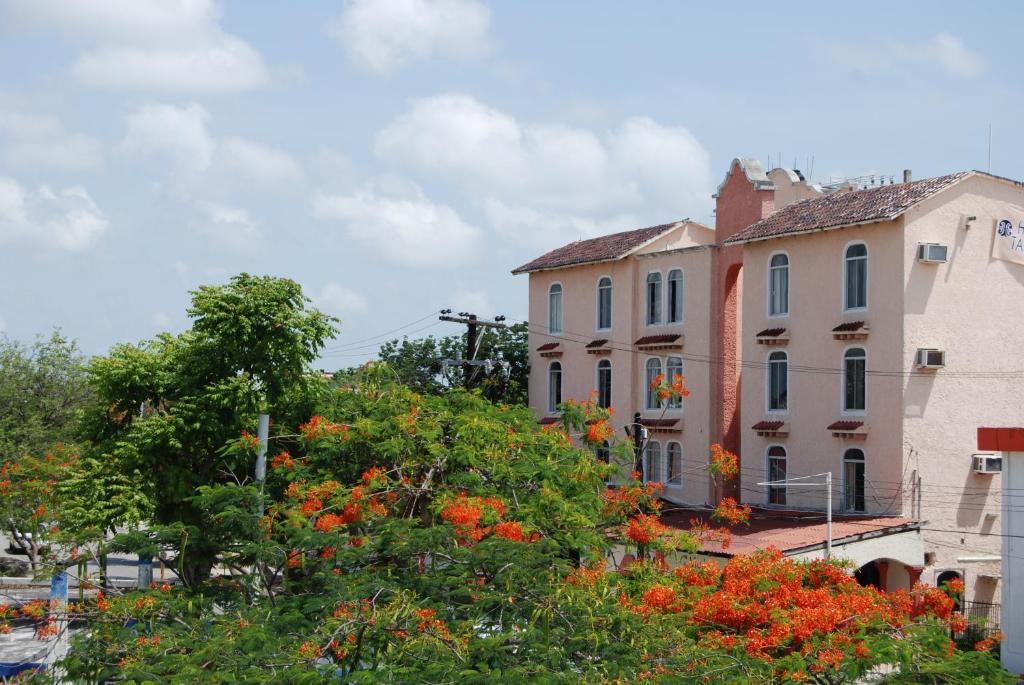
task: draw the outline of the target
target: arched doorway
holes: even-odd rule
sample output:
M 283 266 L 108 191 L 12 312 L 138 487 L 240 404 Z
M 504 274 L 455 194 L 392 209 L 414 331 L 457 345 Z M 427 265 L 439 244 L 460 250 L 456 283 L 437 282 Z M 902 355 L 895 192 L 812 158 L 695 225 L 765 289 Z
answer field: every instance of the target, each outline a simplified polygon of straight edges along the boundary
M 945 584 L 953 580 L 963 580 L 960 572 L 948 570 L 938 574 L 936 578 L 936 586 L 940 588 Z M 954 611 L 960 612 L 962 597 L 959 593 L 953 596 L 954 606 Z
M 876 562 L 871 561 L 859 568 L 854 574 L 855 580 L 862 586 L 872 586 L 878 589 L 882 590 L 881 575 L 880 570 Z

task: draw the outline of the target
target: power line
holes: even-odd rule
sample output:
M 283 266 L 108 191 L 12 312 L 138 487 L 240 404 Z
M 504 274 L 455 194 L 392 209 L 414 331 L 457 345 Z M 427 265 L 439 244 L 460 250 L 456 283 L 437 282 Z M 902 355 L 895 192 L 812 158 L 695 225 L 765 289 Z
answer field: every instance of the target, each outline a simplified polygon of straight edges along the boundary
M 976 378 L 993 379 L 1024 378 L 1024 370 L 961 371 L 945 370 L 937 374 L 930 372 L 865 370 L 867 376 L 900 378 L 909 377 L 941 378 L 940 377 L 972 379 Z M 685 360 L 712 365 L 726 365 L 744 368 L 764 370 L 768 369 L 768 363 L 748 360 L 729 360 L 721 356 L 695 354 L 683 351 L 671 354 Z M 564 330 L 557 335 L 551 335 L 546 326 L 521 319 L 512 319 L 518 322 L 527 324 L 528 328 L 533 332 L 547 336 L 554 340 L 565 340 L 573 343 L 584 344 L 593 341 L 597 334 L 587 334 Z M 842 376 L 846 371 L 841 368 L 789 364 L 789 370 L 802 373 Z M 610 349 L 645 356 L 651 356 L 647 352 L 635 349 L 632 343 L 608 339 L 604 346 Z
M 350 347 L 373 340 L 384 338 L 429 319 L 437 314 L 439 310 L 435 310 L 424 316 L 414 321 L 410 322 L 391 330 L 361 339 L 338 344 L 324 349 L 330 351 L 335 351 Z

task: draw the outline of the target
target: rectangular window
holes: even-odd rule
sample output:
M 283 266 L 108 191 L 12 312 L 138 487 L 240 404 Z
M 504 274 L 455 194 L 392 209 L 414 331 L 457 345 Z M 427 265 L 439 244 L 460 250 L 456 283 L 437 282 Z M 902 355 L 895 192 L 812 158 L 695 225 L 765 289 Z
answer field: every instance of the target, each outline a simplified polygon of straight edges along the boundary
M 861 512 L 865 511 L 865 464 L 863 460 L 856 461 L 852 460 L 847 460 L 844 465 L 844 483 L 845 487 L 844 500 L 844 508 L 848 511 L 854 511 Z
M 607 408 L 611 406 L 612 398 L 612 370 L 611 363 L 607 360 L 603 360 L 598 364 L 597 371 L 597 375 L 598 405 L 603 408 Z
M 789 272 L 788 259 L 783 255 L 776 255 L 772 260 L 770 270 L 769 315 L 774 316 L 780 316 L 788 314 L 788 280 Z
M 768 462 L 768 481 L 775 483 L 781 483 L 787 479 L 787 471 L 785 451 L 781 448 L 773 448 L 769 451 Z M 775 505 L 786 505 L 786 484 L 781 484 L 768 486 L 768 503 Z
M 662 372 L 661 359 L 653 358 L 647 361 L 645 379 L 646 379 L 645 392 L 646 401 L 645 408 L 650 410 L 661 408 L 661 401 L 658 397 L 658 391 L 654 385 L 657 378 Z
M 768 369 L 768 411 L 786 411 L 788 407 L 788 358 L 784 352 L 774 352 L 769 356 Z
M 660 324 L 662 320 L 662 286 L 660 273 L 650 273 L 647 278 L 647 292 L 646 323 L 649 325 Z
M 668 357 L 666 365 L 666 380 L 671 385 L 675 383 L 678 377 L 682 377 L 683 368 L 682 365 L 682 359 L 678 357 Z M 674 396 L 669 400 L 668 407 L 672 409 L 681 409 L 683 405 L 682 397 Z
M 549 333 L 560 333 L 562 330 L 562 287 L 558 284 L 554 284 L 549 291 Z
M 849 350 L 844 357 L 844 411 L 865 411 L 866 407 L 866 357 L 863 350 Z
M 650 441 L 647 445 L 646 452 L 647 459 L 646 461 L 647 465 L 646 482 L 664 482 L 663 467 L 660 442 Z
M 672 269 L 668 275 L 668 323 L 680 323 L 683 319 L 683 272 L 679 269 Z
M 681 445 L 677 442 L 669 442 L 667 449 L 668 473 L 668 482 L 670 485 L 681 486 L 683 477 Z
M 612 325 L 612 286 L 610 278 L 602 278 L 599 283 L 598 292 L 598 329 L 610 329 Z

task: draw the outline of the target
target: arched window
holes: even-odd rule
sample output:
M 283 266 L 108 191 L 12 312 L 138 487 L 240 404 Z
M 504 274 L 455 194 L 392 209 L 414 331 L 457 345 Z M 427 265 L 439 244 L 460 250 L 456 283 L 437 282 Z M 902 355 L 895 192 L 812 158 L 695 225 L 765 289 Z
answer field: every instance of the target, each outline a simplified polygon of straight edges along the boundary
M 844 308 L 848 310 L 867 308 L 868 255 L 866 246 L 862 243 L 856 243 L 848 247 L 845 254 L 844 266 L 845 276 L 845 289 Z
M 658 376 L 662 374 L 662 363 L 660 358 L 649 358 L 646 363 L 646 372 L 645 376 L 646 382 L 646 398 L 645 409 L 657 409 L 661 407 L 661 402 L 658 396 L 657 390 L 652 386 L 656 385 L 656 380 Z
M 667 446 L 667 484 L 675 486 L 682 486 L 683 480 L 682 455 L 682 449 L 680 443 L 676 442 L 669 442 Z
M 612 366 L 609 360 L 605 359 L 598 362 L 597 369 L 597 385 L 598 395 L 597 399 L 599 407 L 606 408 L 611 407 L 612 397 Z
M 866 407 L 866 351 L 862 348 L 850 348 L 844 353 L 843 366 L 844 391 L 843 396 L 843 410 L 851 412 L 865 411 Z
M 950 570 L 947 570 L 937 574 L 935 586 L 943 590 L 943 586 L 955 580 L 963 580 L 959 572 Z M 961 611 L 961 607 L 962 593 L 954 593 L 952 597 L 954 604 L 953 610 L 958 613 Z
M 666 379 L 671 384 L 675 383 L 677 376 L 682 377 L 683 373 L 682 359 L 678 357 L 668 357 L 666 365 Z M 669 401 L 668 408 L 677 409 L 682 409 L 682 397 L 672 397 Z
M 607 441 L 596 447 L 596 458 L 603 463 L 611 463 L 611 450 Z
M 865 511 L 865 454 L 859 447 L 846 450 L 843 457 L 844 489 L 843 507 L 847 511 L 861 512 Z
M 769 269 L 769 316 L 781 316 L 789 314 L 789 257 L 785 254 L 776 254 L 771 257 Z
M 780 505 L 786 505 L 786 486 L 784 482 L 787 477 L 787 453 L 784 447 L 777 445 L 769 447 L 766 454 L 767 464 L 768 481 L 779 484 L 768 485 L 767 498 L 769 504 Z
M 768 398 L 768 411 L 788 411 L 788 357 L 786 353 L 781 351 L 775 351 L 770 354 L 768 360 L 768 386 L 767 390 Z
M 664 482 L 662 456 L 660 443 L 652 440 L 647 443 L 645 451 L 646 461 L 646 471 L 645 478 L 646 482 Z
M 562 403 L 562 368 L 560 362 L 556 362 L 550 363 L 548 377 L 548 411 L 552 412 L 556 411 L 558 406 Z
M 662 320 L 662 280 L 660 272 L 653 272 L 648 274 L 647 279 L 647 292 L 646 323 L 649 325 L 660 324 Z
M 561 333 L 563 329 L 563 290 L 561 284 L 555 283 L 550 286 L 549 293 L 549 333 Z
M 599 330 L 610 329 L 612 326 L 612 280 L 608 277 L 604 277 L 599 280 L 598 289 L 598 304 L 597 327 Z
M 667 285 L 668 289 L 667 296 L 668 301 L 667 306 L 668 310 L 667 314 L 669 323 L 679 323 L 683 321 L 683 298 L 684 290 L 683 271 L 680 269 L 673 269 L 668 272 L 667 281 Z

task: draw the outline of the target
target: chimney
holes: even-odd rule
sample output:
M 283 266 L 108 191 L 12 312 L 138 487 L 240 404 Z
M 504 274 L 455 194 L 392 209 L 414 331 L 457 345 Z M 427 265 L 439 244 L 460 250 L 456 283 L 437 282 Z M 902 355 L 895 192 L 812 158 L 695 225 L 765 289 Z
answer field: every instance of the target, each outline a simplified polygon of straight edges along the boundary
M 907 183 L 911 182 L 912 178 L 912 171 L 909 169 L 903 169 L 903 183 Z

